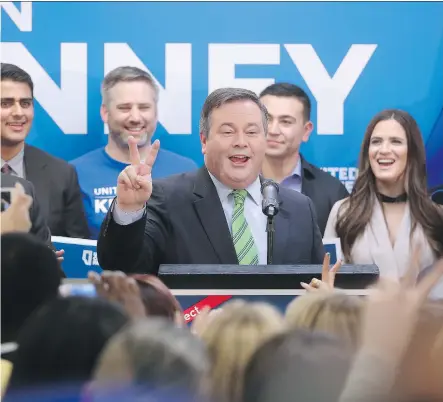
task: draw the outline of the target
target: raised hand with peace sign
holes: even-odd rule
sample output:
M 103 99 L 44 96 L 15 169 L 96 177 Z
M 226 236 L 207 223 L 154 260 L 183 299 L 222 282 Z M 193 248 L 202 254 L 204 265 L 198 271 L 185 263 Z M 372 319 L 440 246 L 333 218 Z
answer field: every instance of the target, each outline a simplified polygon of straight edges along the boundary
M 117 184 L 117 204 L 120 209 L 125 212 L 131 212 L 141 210 L 150 198 L 152 193 L 152 177 L 151 175 L 153 166 L 157 157 L 160 146 L 159 139 L 152 144 L 147 152 L 145 162 L 141 161 L 139 152 L 137 146 L 137 140 L 131 136 L 128 138 L 130 158 L 130 164 L 119 174 Z

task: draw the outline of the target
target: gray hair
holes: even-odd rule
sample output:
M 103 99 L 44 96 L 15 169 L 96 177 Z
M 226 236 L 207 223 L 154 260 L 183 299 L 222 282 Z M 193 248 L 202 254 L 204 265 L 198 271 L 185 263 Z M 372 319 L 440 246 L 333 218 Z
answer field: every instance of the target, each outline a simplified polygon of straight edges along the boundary
M 158 102 L 159 88 L 154 79 L 149 73 L 139 68 L 130 66 L 121 66 L 109 72 L 105 77 L 102 83 L 101 89 L 101 93 L 103 100 L 104 105 L 109 103 L 109 90 L 113 88 L 117 84 L 121 82 L 133 82 L 137 81 L 144 82 L 148 84 L 154 89 L 155 95 L 155 101 Z
M 253 92 L 249 90 L 240 88 L 221 88 L 212 92 L 206 99 L 201 112 L 199 128 L 201 133 L 206 137 L 208 137 L 210 128 L 210 118 L 213 110 L 227 103 L 245 100 L 249 100 L 253 102 L 261 109 L 263 124 L 265 135 L 267 134 L 268 126 L 268 113 L 266 107 L 261 102 L 258 96 Z
M 209 369 L 209 360 L 204 343 L 196 337 L 186 328 L 179 328 L 171 321 L 158 317 L 150 317 L 145 320 L 140 320 L 129 326 L 113 337 L 100 356 L 95 375 L 95 380 L 110 378 L 106 371 L 113 370 L 109 363 L 110 354 L 115 353 L 116 348 L 120 349 L 121 353 L 127 360 L 128 367 L 133 376 L 132 383 L 149 385 L 151 390 L 172 389 L 178 389 L 196 395 L 204 391 L 205 383 Z

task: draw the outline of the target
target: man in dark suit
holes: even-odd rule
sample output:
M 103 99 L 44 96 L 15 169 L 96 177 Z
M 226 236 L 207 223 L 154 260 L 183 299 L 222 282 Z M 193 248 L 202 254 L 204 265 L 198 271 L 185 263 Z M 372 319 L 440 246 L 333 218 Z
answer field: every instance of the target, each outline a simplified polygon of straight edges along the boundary
M 205 166 L 193 172 L 172 176 L 152 183 L 151 172 L 160 144 L 158 140 L 153 143 L 145 161 L 141 162 L 137 147 L 138 138 L 129 137 L 131 164 L 119 174 L 117 186 L 117 195 L 103 223 L 97 246 L 99 263 L 104 270 L 121 270 L 127 273 L 157 273 L 160 264 L 234 264 L 249 265 L 266 264 L 267 248 L 266 217 L 262 212 L 261 180 L 259 176 L 266 148 L 267 115 L 266 110 L 254 93 L 245 89 L 226 88 L 215 91 L 208 96 L 203 107 L 200 123 L 200 135 Z M 280 194 L 280 210 L 275 219 L 274 264 L 322 264 L 324 256 L 324 250 L 313 204 L 309 198 L 297 192 L 282 187 Z
M 9 174 L 24 178 L 33 183 L 42 214 L 49 226 L 53 235 L 70 237 L 89 238 L 89 231 L 83 207 L 80 189 L 75 168 L 66 162 L 32 146 L 25 144 L 25 140 L 30 130 L 34 116 L 33 95 L 33 83 L 31 77 L 23 70 L 15 65 L 2 63 L 1 68 L 1 169 L 2 173 Z
M 35 196 L 33 185 L 29 182 L 21 178 L 14 176 L 1 173 L 1 184 L 2 188 L 11 188 L 15 187 L 16 183 L 20 183 L 22 185 L 25 192 L 27 194 L 31 197 L 33 201 L 30 207 L 29 211 L 29 215 L 32 225 L 30 231 L 33 234 L 41 240 L 52 247 L 51 238 L 51 234 L 50 230 L 45 221 L 41 212 L 40 207 L 38 201 Z
M 325 230 L 329 214 L 335 202 L 349 196 L 347 189 L 339 180 L 315 166 L 306 161 L 300 153 L 301 142 L 307 142 L 313 129 L 313 124 L 310 119 L 311 103 L 306 93 L 298 86 L 287 83 L 276 83 L 264 89 L 260 95 L 260 99 L 266 107 L 269 114 L 269 124 L 266 155 L 263 166 L 263 175 L 280 183 L 282 187 L 287 187 L 306 195 L 313 201 L 317 214 L 318 225 L 322 234 Z

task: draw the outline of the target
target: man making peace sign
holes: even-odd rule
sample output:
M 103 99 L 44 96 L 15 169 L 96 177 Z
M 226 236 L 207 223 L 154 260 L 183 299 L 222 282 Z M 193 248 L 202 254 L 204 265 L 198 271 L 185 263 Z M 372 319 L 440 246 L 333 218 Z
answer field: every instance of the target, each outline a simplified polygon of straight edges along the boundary
M 102 226 L 97 248 L 99 263 L 104 270 L 119 270 L 129 273 L 157 273 L 160 264 L 224 264 L 265 265 L 267 260 L 266 216 L 262 212 L 261 180 L 260 173 L 266 149 L 267 119 L 266 109 L 254 93 L 245 89 L 223 88 L 211 93 L 207 98 L 202 110 L 200 122 L 200 139 L 206 165 L 195 171 L 172 176 L 152 182 L 151 173 L 160 145 L 158 140 L 152 144 L 145 160 L 141 162 L 135 138 L 129 138 L 131 162 L 118 176 L 117 194 Z M 275 218 L 274 264 L 321 264 L 324 256 L 324 249 L 312 202 L 308 197 L 289 189 L 280 188 L 280 212 Z

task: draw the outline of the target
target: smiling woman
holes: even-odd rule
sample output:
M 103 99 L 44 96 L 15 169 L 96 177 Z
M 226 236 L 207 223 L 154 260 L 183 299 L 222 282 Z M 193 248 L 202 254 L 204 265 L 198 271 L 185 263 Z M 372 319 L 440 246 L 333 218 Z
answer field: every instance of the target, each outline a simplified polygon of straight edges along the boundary
M 359 166 L 359 175 L 350 197 L 335 204 L 330 215 L 324 237 L 340 237 L 342 245 L 343 253 L 347 262 L 357 264 L 377 264 L 381 275 L 400 279 L 411 262 L 413 250 L 420 249 L 418 265 L 422 269 L 433 264 L 437 258 L 443 257 L 443 212 L 429 197 L 427 193 L 425 150 L 420 129 L 412 116 L 402 110 L 384 110 L 374 117 L 367 128 L 361 148 Z

